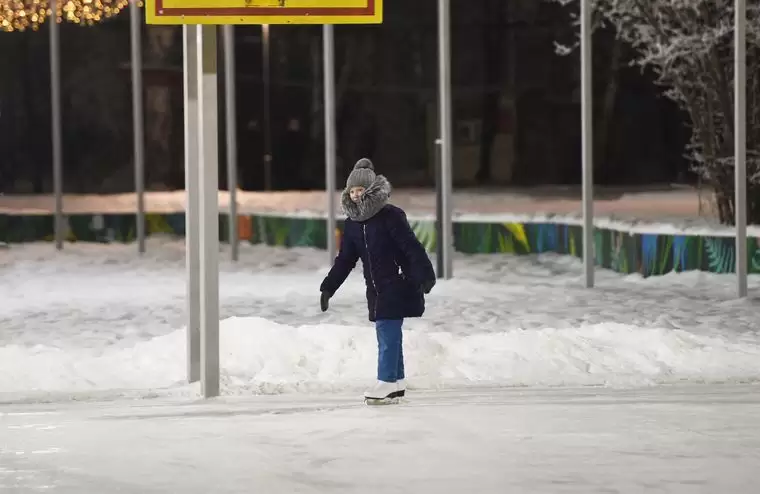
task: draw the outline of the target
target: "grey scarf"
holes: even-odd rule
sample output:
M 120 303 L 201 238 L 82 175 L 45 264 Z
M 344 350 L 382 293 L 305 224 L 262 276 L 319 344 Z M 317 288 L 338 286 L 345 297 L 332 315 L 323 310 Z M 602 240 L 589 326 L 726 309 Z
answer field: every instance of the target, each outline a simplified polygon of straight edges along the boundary
M 345 189 L 341 196 L 341 204 L 344 212 L 352 221 L 362 222 L 367 220 L 376 214 L 387 204 L 391 191 L 391 183 L 382 175 L 377 175 L 374 181 L 363 193 L 358 203 L 354 203 L 350 198 L 349 189 Z

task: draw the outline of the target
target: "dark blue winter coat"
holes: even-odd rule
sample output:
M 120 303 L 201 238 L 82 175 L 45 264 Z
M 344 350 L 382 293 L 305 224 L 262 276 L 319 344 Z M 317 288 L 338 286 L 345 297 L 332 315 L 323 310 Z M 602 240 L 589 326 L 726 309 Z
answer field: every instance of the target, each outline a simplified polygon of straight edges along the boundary
M 424 248 L 414 234 L 403 210 L 395 206 L 387 204 L 373 216 L 362 222 L 346 219 L 345 226 L 339 253 L 332 268 L 319 289 L 332 295 L 337 291 L 361 257 L 364 276 L 367 287 L 366 292 L 370 321 L 419 317 L 424 313 L 425 303 L 422 285 L 427 282 L 435 282 L 435 275 L 432 264 Z

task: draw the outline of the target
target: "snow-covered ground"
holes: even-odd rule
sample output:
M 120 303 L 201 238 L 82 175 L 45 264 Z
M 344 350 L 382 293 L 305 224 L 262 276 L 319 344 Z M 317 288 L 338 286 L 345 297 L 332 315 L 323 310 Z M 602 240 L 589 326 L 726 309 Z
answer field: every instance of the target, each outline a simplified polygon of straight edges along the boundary
M 561 256 L 515 257 L 498 255 L 457 258 L 455 280 L 439 283 L 430 296 L 425 318 L 406 322 L 405 342 L 410 386 L 422 388 L 482 385 L 644 385 L 653 383 L 747 381 L 760 379 L 760 338 L 755 300 L 736 301 L 732 277 L 693 272 L 646 279 L 599 270 L 597 289 L 582 288 L 580 261 Z M 137 260 L 133 246 L 70 245 L 60 254 L 44 243 L 15 247 L 0 254 L 0 399 L 32 392 L 84 392 L 127 389 L 176 394 L 195 394 L 195 388 L 185 386 L 184 267 L 182 242 L 151 240 L 147 257 Z M 324 315 L 319 309 L 319 284 L 326 271 L 324 251 L 290 250 L 244 245 L 239 266 L 225 260 L 221 277 L 223 386 L 225 394 L 358 391 L 373 378 L 377 338 L 366 316 L 363 280 L 357 268 Z M 753 290 L 760 286 L 760 278 L 750 277 Z
M 285 250 L 244 244 L 238 265 L 224 260 L 221 277 L 222 398 L 199 402 L 197 385 L 185 385 L 184 262 L 182 242 L 151 238 L 147 255 L 138 260 L 134 246 L 68 245 L 60 254 L 49 244 L 16 245 L 0 254 L 0 492 L 105 492 L 531 492 L 755 492 L 754 470 L 760 462 L 760 337 L 756 299 L 735 300 L 733 276 L 690 272 L 646 279 L 598 270 L 596 289 L 582 288 L 580 262 L 564 256 L 462 256 L 455 259 L 455 279 L 434 287 L 425 317 L 405 323 L 405 350 L 410 388 L 408 402 L 398 407 L 364 408 L 357 395 L 375 377 L 376 337 L 366 317 L 363 280 L 357 270 L 333 300 L 328 313 L 320 313 L 318 286 L 326 271 L 326 253 L 307 249 Z M 750 276 L 750 293 L 760 288 L 760 278 Z
M 519 389 L 417 392 L 408 404 L 390 407 L 364 407 L 352 396 L 304 396 L 227 397 L 207 403 L 158 400 L 46 406 L 11 405 L 0 408 L 0 493 L 130 494 L 353 493 L 458 494 L 464 492 L 495 494 L 617 493 L 750 494 L 757 493 L 757 467 L 760 463 L 760 396 L 754 387 L 700 385 L 695 387 L 657 387 L 644 390 L 574 389 L 543 390 Z

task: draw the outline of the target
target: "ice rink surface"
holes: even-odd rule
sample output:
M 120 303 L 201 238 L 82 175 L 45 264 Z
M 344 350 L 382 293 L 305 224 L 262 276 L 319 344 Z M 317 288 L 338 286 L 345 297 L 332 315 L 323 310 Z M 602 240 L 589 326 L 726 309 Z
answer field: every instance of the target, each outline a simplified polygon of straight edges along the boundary
M 590 389 L 562 389 L 550 390 L 490 389 L 416 392 L 406 404 L 373 408 L 358 404 L 355 396 L 289 395 L 218 399 L 207 403 L 155 401 L 4 406 L 0 415 L 0 492 L 115 493 L 450 493 L 473 492 L 500 493 L 752 493 L 757 492 L 757 467 L 760 462 L 760 396 L 754 387 L 701 385 L 630 390 Z
M 591 492 L 756 493 L 760 450 L 760 338 L 756 299 L 735 300 L 733 276 L 688 273 L 645 279 L 598 270 L 597 288 L 582 289 L 580 262 L 560 256 L 459 256 L 455 263 L 456 279 L 435 286 L 424 319 L 406 321 L 404 334 L 409 386 L 408 400 L 399 406 L 365 407 L 358 397 L 374 376 L 376 336 L 367 319 L 361 275 L 354 272 L 325 315 L 318 310 L 318 285 L 326 271 L 325 252 L 244 246 L 239 265 L 223 261 L 221 279 L 222 398 L 205 402 L 198 399 L 198 386 L 185 384 L 184 265 L 182 242 L 150 239 L 146 257 L 137 260 L 134 246 L 69 245 L 59 254 L 50 245 L 33 244 L 0 252 L 0 492 L 133 493 L 198 492 L 493 492 L 538 493 Z M 760 279 L 750 276 L 750 293 L 760 288 Z

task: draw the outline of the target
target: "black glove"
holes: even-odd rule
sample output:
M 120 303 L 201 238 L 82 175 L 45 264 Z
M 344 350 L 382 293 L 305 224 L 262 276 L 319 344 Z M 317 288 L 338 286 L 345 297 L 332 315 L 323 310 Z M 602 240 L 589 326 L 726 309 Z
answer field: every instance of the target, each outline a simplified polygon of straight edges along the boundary
M 329 306 L 329 300 L 331 296 L 332 295 L 328 292 L 325 291 L 321 292 L 320 303 L 321 308 L 322 312 L 328 311 L 327 310 Z
M 436 282 L 433 278 L 433 280 L 424 281 L 420 288 L 423 293 L 428 295 L 436 283 Z

